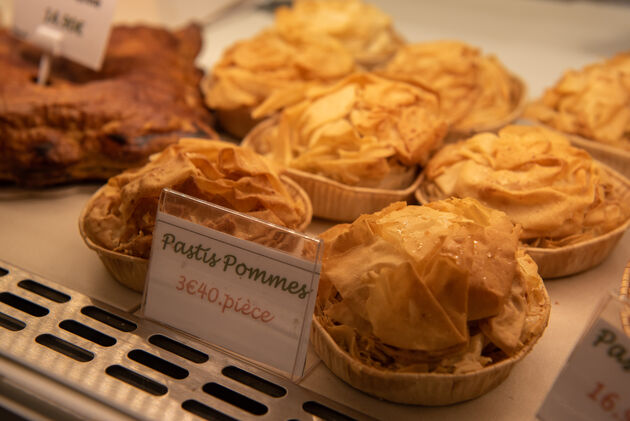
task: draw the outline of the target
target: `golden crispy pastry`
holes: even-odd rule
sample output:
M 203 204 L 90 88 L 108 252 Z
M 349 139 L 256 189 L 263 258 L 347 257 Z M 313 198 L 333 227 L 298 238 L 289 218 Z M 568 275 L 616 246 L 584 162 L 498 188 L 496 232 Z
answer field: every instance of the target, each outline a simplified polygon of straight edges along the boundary
M 513 225 L 503 212 L 488 208 L 473 199 L 451 199 L 422 206 L 409 206 L 399 201 L 376 213 L 362 216 L 351 224 L 338 225 L 321 234 L 325 247 L 316 311 L 316 317 L 340 347 L 353 358 L 368 366 L 398 372 L 464 373 L 475 371 L 514 355 L 527 343 L 535 342 L 546 327 L 549 314 L 548 298 L 535 264 L 519 245 L 519 227 Z
M 383 74 L 391 78 L 405 80 L 435 91 L 439 94 L 442 109 L 453 131 L 460 132 L 468 132 L 499 124 L 512 115 L 524 96 L 524 87 L 515 77 L 511 75 L 496 57 L 489 55 L 483 55 L 479 49 L 458 41 L 439 41 L 404 45 L 383 70 Z
M 379 9 L 360 0 L 297 0 L 289 7 L 281 7 L 276 10 L 275 19 L 275 27 L 283 34 L 292 34 L 304 32 L 311 32 L 319 36 L 331 36 L 340 42 L 353 56 L 360 65 L 369 68 L 387 61 L 403 43 L 401 38 L 393 28 L 391 18 Z
M 299 32 L 284 35 L 272 30 L 266 30 L 250 39 L 238 42 L 224 52 L 220 60 L 202 82 L 202 87 L 207 105 L 216 111 L 221 124 L 226 131 L 241 139 L 259 119 L 300 100 L 308 86 L 314 83 L 331 83 L 351 73 L 356 68 L 352 56 L 335 39 Z
M 574 134 L 630 151 L 630 52 L 623 52 L 610 59 L 589 65 L 580 70 L 568 70 L 554 86 L 546 90 L 541 98 L 528 106 L 524 116 L 566 133 Z
M 400 188 L 415 172 L 416 166 L 427 161 L 431 152 L 440 146 L 447 129 L 446 123 L 439 113 L 438 101 L 435 94 L 410 84 L 381 78 L 369 73 L 356 73 L 330 87 L 312 88 L 304 101 L 283 110 L 275 124 L 267 125 L 265 130 L 254 131 L 246 143 L 270 158 L 280 166 L 320 175 L 350 186 L 389 188 Z
M 430 201 L 451 197 L 472 197 L 491 207 L 502 210 L 515 222 L 523 227 L 521 239 L 535 247 L 553 247 L 576 243 L 605 233 L 625 223 L 630 216 L 630 193 L 626 187 L 615 182 L 609 172 L 604 170 L 586 151 L 571 146 L 566 137 L 560 133 L 539 127 L 523 126 L 509 126 L 502 129 L 498 134 L 484 133 L 445 147 L 436 154 L 427 165 L 424 173 L 425 177 L 421 189 Z
M 48 86 L 42 86 L 35 83 L 41 51 L 13 37 L 5 30 L 0 30 L 0 174 L 0 180 L 7 180 L 18 184 L 39 186 L 88 179 L 105 179 L 127 168 L 143 164 L 148 156 L 177 141 L 182 135 L 212 137 L 216 135 L 210 126 L 213 118 L 205 107 L 199 88 L 202 72 L 195 67 L 194 61 L 201 47 L 200 27 L 190 26 L 175 32 L 143 26 L 119 26 L 112 29 L 102 68 L 97 72 L 58 57 L 53 62 Z
M 128 170 L 110 179 L 107 184 L 91 202 L 91 208 L 86 210 L 83 225 L 87 236 L 95 243 L 110 250 L 148 259 L 159 195 L 165 187 L 280 225 L 295 229 L 311 222 L 305 203 L 296 199 L 263 158 L 251 151 L 223 141 L 184 138 L 160 153 L 150 157 L 150 162 L 142 167 Z M 208 218 L 208 213 L 194 214 L 188 209 L 185 217 L 197 223 L 225 231 L 229 229 L 229 220 L 216 221 Z M 244 238 L 252 239 L 256 233 L 242 233 Z

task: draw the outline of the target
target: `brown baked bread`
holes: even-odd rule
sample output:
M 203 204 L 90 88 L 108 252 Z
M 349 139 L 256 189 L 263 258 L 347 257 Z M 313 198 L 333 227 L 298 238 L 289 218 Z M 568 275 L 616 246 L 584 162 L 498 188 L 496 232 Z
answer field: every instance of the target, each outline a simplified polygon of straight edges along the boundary
M 49 82 L 45 87 L 34 83 L 41 54 L 39 50 L 15 38 L 7 30 L 0 30 L 0 159 L 0 179 L 22 185 L 41 186 L 87 179 L 105 179 L 127 168 L 144 163 L 149 155 L 161 150 L 185 134 L 191 136 L 202 134 L 206 137 L 217 137 L 211 127 L 212 117 L 205 107 L 198 86 L 203 73 L 195 67 L 194 61 L 201 47 L 200 27 L 192 25 L 174 32 L 163 29 L 144 26 L 119 26 L 112 29 L 102 69 L 97 72 L 61 58 L 53 60 Z

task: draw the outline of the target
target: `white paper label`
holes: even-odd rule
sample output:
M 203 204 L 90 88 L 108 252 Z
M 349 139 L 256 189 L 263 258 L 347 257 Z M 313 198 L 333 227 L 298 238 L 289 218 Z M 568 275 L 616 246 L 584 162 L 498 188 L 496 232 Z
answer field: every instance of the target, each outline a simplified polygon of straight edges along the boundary
M 144 316 L 157 320 L 239 354 L 292 375 L 297 372 L 297 378 L 302 374 L 309 337 L 311 320 L 315 302 L 319 277 L 319 264 L 298 258 L 164 213 L 158 212 L 154 231 L 151 256 L 145 294 Z
M 550 421 L 565 420 L 577 421 L 582 420 L 586 421 L 591 420 L 630 421 L 630 338 L 621 330 L 602 319 L 598 319 L 584 337 L 576 346 L 567 363 L 554 384 L 538 414 L 541 419 Z
M 96 70 L 100 69 L 103 59 L 115 6 L 115 0 L 20 0 L 15 2 L 13 30 L 16 35 L 24 39 L 50 51 L 52 47 L 49 41 L 41 37 L 41 27 L 59 34 L 60 40 L 54 52 L 76 62 Z

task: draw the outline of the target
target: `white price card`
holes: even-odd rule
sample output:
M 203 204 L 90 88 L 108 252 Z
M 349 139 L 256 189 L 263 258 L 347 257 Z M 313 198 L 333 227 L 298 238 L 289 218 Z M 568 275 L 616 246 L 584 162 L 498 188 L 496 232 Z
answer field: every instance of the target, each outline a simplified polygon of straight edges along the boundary
M 595 420 L 630 421 L 630 337 L 627 331 L 630 319 L 630 305 L 627 300 L 611 296 L 607 298 L 602 310 L 576 346 L 541 407 L 538 414 L 539 418 L 546 421 L 586 421 Z
M 294 380 L 299 379 L 303 373 L 319 278 L 321 241 L 176 192 L 165 191 L 157 214 L 143 304 L 144 316 L 171 326 L 208 342 L 274 369 Z M 232 228 L 239 224 L 245 224 L 240 232 L 257 232 L 256 239 L 266 238 L 272 246 L 261 245 L 187 220 L 187 217 L 210 220 L 221 226 Z M 175 204 L 171 207 L 178 216 L 167 213 L 169 207 L 162 204 L 170 199 Z
M 39 46 L 54 54 L 60 55 L 98 71 L 102 64 L 115 6 L 115 0 L 20 0 L 15 2 L 14 11 L 13 31 L 15 35 Z

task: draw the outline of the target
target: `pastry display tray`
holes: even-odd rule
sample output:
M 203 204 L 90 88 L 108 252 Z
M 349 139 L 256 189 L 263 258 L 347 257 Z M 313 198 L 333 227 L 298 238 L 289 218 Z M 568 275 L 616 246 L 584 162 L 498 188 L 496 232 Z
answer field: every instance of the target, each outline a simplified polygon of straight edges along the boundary
M 0 260 L 0 399 L 0 406 L 28 419 L 163 419 L 194 420 L 205 419 L 222 421 L 255 419 L 260 420 L 365 420 L 371 418 L 244 361 L 237 359 L 180 332 L 114 308 L 61 285 Z

